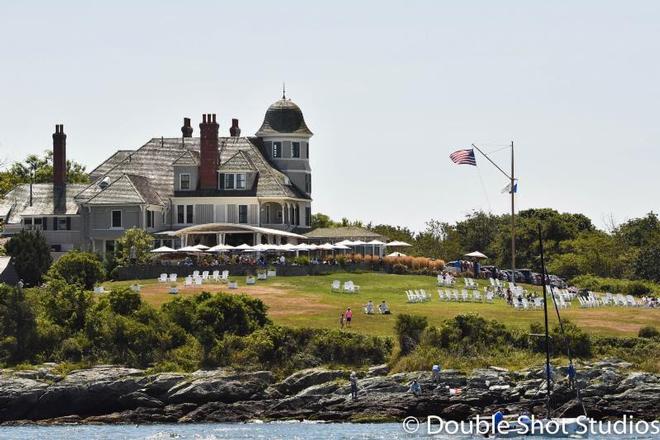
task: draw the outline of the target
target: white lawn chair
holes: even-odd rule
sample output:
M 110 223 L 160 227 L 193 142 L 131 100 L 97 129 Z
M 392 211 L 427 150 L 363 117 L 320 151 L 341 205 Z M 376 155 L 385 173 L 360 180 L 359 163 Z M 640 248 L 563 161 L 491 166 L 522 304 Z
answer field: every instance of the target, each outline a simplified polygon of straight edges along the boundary
M 229 272 L 228 270 L 223 270 L 221 278 L 222 283 L 223 282 L 228 282 Z
M 486 302 L 489 303 L 493 303 L 494 299 L 494 293 L 492 292 L 487 292 L 486 295 Z
M 193 280 L 192 276 L 187 276 L 184 280 L 184 287 L 191 287 L 193 284 Z
M 453 289 L 452 294 L 452 300 L 458 302 L 459 300 L 459 293 L 457 289 Z
M 228 284 L 228 288 L 231 289 L 238 289 L 238 283 L 235 281 L 229 281 Z
M 438 295 L 440 301 L 444 300 L 444 291 L 440 289 L 437 289 Z
M 209 278 L 209 271 L 207 270 L 202 272 L 202 279 L 204 280 L 208 280 Z
M 267 277 L 269 278 L 276 277 L 276 270 L 274 269 L 269 269 L 267 272 Z
M 138 293 L 142 290 L 141 289 L 142 286 L 138 284 L 131 285 L 131 290 Z
M 199 277 L 193 277 L 194 284 L 197 285 L 201 285 L 203 284 L 203 280 L 202 278 L 198 276 Z
M 220 271 L 218 270 L 214 270 L 211 276 L 212 280 L 215 282 L 219 282 L 220 280 Z
M 444 286 L 444 277 L 440 274 L 438 274 L 437 277 L 437 285 L 440 286 Z
M 343 290 L 346 292 L 351 293 L 357 293 L 359 290 L 359 286 L 355 285 L 353 282 L 353 281 L 348 280 L 350 281 L 346 281 L 344 284 Z
M 332 284 L 331 285 L 331 292 L 341 292 L 341 281 L 339 280 L 333 280 Z
M 246 285 L 252 285 L 256 284 L 256 278 L 253 276 L 247 276 L 246 279 Z
M 95 286 L 94 289 L 94 293 L 104 293 L 104 287 L 102 286 Z
M 199 277 L 200 273 L 199 274 L 199 270 L 194 270 L 192 274 L 192 277 L 195 278 Z
M 468 293 L 466 289 L 462 289 L 461 296 L 461 301 L 466 302 L 468 301 Z
M 627 295 L 626 298 L 626 303 L 627 305 L 632 307 L 636 307 L 639 305 L 632 295 Z
M 175 283 L 177 280 L 177 275 L 176 273 L 173 273 L 169 274 L 169 282 L 171 283 Z
M 529 303 L 527 299 L 523 297 L 522 300 L 522 305 L 524 310 L 529 310 L 530 308 L 530 307 Z
M 168 281 L 168 277 L 166 273 L 162 273 L 158 279 L 157 278 L 158 282 L 159 282 L 163 283 Z
M 473 293 L 473 297 L 475 302 L 482 302 L 483 300 L 483 299 L 480 292 L 478 290 L 474 292 Z
M 263 271 L 257 273 L 257 280 L 267 280 L 267 272 Z
M 542 309 L 543 307 L 543 303 L 541 299 L 542 298 L 535 297 L 533 300 L 533 304 L 534 308 L 538 309 Z

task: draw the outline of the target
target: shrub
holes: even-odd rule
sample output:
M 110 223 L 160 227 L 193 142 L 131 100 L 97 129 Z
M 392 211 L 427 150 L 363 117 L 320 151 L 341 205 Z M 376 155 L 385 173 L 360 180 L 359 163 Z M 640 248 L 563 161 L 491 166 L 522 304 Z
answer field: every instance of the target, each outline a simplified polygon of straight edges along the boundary
M 110 307 L 113 312 L 120 315 L 128 315 L 136 311 L 141 306 L 141 298 L 139 293 L 133 291 L 129 288 L 119 290 L 110 292 L 108 296 Z
M 638 296 L 645 295 L 651 293 L 651 290 L 649 286 L 643 282 L 639 281 L 630 281 L 625 285 L 624 289 L 624 293 Z
M 427 318 L 419 315 L 400 314 L 397 317 L 395 325 L 395 331 L 398 338 L 401 351 L 404 355 L 409 353 L 419 344 L 423 330 L 427 327 L 428 323 Z
M 40 283 L 43 275 L 48 269 L 52 261 L 50 253 L 50 249 L 42 233 L 38 231 L 33 231 L 23 230 L 16 235 L 7 242 L 6 247 L 7 254 L 12 257 L 12 261 L 19 277 L 28 285 L 36 285 Z
M 647 326 L 640 328 L 640 329 L 638 333 L 638 337 L 643 338 L 653 338 L 659 336 L 660 336 L 660 331 L 659 331 L 653 326 Z
M 581 275 L 572 279 L 571 283 L 581 288 L 597 291 L 636 295 L 643 295 L 655 292 L 660 291 L 660 285 L 648 281 L 638 280 L 631 280 L 599 277 L 591 275 Z
M 404 274 L 408 273 L 408 269 L 405 265 L 401 264 L 396 264 L 392 266 L 392 273 L 397 274 Z
M 48 271 L 47 276 L 52 279 L 56 278 L 61 279 L 70 284 L 77 285 L 85 289 L 89 290 L 93 288 L 95 284 L 103 280 L 105 275 L 103 266 L 97 255 L 92 253 L 77 251 L 68 252 L 55 262 Z
M 308 265 L 310 264 L 310 260 L 308 256 L 297 256 L 292 259 L 292 263 L 298 265 Z

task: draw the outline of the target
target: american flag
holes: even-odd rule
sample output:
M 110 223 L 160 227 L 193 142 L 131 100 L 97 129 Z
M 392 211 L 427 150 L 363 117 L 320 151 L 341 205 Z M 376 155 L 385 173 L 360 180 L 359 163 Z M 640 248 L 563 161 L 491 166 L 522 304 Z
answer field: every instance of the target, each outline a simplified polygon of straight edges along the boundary
M 461 149 L 463 150 L 458 150 L 454 152 L 449 156 L 452 161 L 457 164 L 464 164 L 469 165 L 476 166 L 476 160 L 475 155 L 473 149 Z

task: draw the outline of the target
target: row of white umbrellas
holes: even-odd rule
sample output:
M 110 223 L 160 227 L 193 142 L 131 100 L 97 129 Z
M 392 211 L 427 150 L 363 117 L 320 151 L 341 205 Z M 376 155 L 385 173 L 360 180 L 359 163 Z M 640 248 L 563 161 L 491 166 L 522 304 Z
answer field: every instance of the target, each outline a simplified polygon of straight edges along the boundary
M 271 244 L 260 244 L 253 246 L 244 243 L 240 245 L 236 246 L 221 244 L 211 247 L 200 244 L 192 246 L 186 246 L 178 249 L 174 249 L 166 246 L 159 247 L 151 251 L 153 253 L 175 253 L 173 252 L 187 253 L 210 252 L 210 253 L 232 251 L 262 252 L 269 251 L 302 251 L 325 250 L 329 251 L 334 250 L 349 250 L 354 246 L 372 245 L 373 246 L 410 246 L 408 243 L 397 241 L 386 243 L 376 240 L 366 242 L 358 240 L 354 241 L 349 240 L 345 240 L 334 244 L 326 243 L 318 245 L 301 243 L 296 245 L 288 244 L 279 245 Z

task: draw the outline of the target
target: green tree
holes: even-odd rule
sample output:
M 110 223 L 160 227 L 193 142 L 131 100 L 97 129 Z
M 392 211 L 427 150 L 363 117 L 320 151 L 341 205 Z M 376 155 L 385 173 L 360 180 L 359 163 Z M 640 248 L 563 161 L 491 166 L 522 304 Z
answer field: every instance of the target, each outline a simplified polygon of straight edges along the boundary
M 152 256 L 150 252 L 153 248 L 153 238 L 150 234 L 143 230 L 138 228 L 130 228 L 116 242 L 115 260 L 118 266 L 127 266 L 131 264 L 143 264 L 147 263 L 151 260 Z
M 27 156 L 25 160 L 21 162 L 15 162 L 6 170 L 0 172 L 0 197 L 2 197 L 17 185 L 26 183 L 30 183 L 32 174 L 34 177 L 33 183 L 51 183 L 53 178 L 53 155 L 52 150 L 46 150 L 42 156 L 32 154 Z M 89 177 L 83 165 L 74 161 L 68 160 L 67 165 L 66 178 L 68 183 L 85 183 L 89 182 Z
M 660 220 L 655 212 L 651 212 L 644 217 L 633 219 L 628 221 L 617 228 L 614 233 L 617 238 L 626 246 L 641 247 L 656 244 L 660 241 Z
M 26 299 L 22 286 L 12 287 L 5 284 L 0 284 L 0 360 L 14 363 L 30 359 L 37 334 L 37 326 L 34 308 L 30 302 Z
M 114 313 L 121 315 L 128 315 L 138 310 L 142 304 L 141 298 L 139 293 L 134 291 L 129 288 L 124 288 L 126 289 L 114 290 L 108 295 L 108 297 L 110 308 Z
M 42 233 L 38 231 L 33 231 L 23 230 L 8 241 L 6 247 L 7 254 L 11 256 L 18 275 L 27 285 L 35 285 L 40 283 L 44 274 L 48 269 L 52 260 L 50 253 L 50 249 Z
M 329 216 L 321 213 L 316 213 L 312 215 L 311 226 L 313 229 L 318 228 L 327 228 L 336 227 L 337 223 L 333 221 Z
M 103 280 L 105 275 L 103 265 L 96 254 L 75 250 L 66 253 L 52 265 L 46 275 L 51 279 L 56 278 L 61 279 L 70 284 L 74 284 L 88 290 L 92 289 L 95 284 Z
M 84 328 L 88 312 L 93 302 L 90 292 L 85 291 L 77 283 L 70 283 L 61 278 L 57 278 L 50 280 L 44 291 L 39 297 L 44 306 L 43 309 L 44 316 L 51 322 L 62 328 L 67 336 L 70 336 Z
M 397 335 L 401 352 L 404 355 L 408 354 L 419 344 L 423 331 L 428 325 L 427 318 L 423 316 L 406 314 L 401 314 L 397 316 L 395 324 L 395 331 Z
M 660 242 L 654 242 L 656 243 L 649 244 L 641 248 L 637 254 L 634 263 L 634 275 L 639 278 L 651 280 L 656 282 L 660 282 Z

